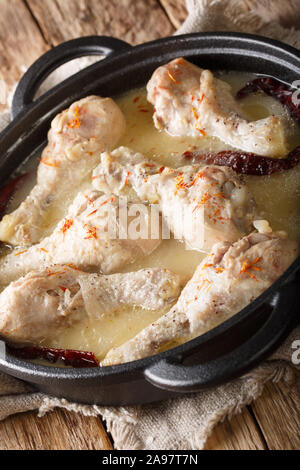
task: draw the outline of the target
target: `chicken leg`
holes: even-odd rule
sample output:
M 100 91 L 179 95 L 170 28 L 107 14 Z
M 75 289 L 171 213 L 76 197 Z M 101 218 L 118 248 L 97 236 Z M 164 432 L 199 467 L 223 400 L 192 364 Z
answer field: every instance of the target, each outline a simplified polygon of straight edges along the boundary
M 188 249 L 209 252 L 214 244 L 221 241 L 235 241 L 250 231 L 255 212 L 255 203 L 247 187 L 234 171 L 225 167 L 193 165 L 176 169 L 164 167 L 159 168 L 155 163 L 147 160 L 142 154 L 136 153 L 125 147 L 121 147 L 112 152 L 101 154 L 101 163 L 93 172 L 93 186 L 101 191 L 117 194 L 126 194 L 131 198 L 159 204 L 165 223 L 174 234 L 176 238 L 185 240 Z
M 91 96 L 74 103 L 71 107 L 58 115 L 53 121 L 48 136 L 48 144 L 42 155 L 37 174 L 37 183 L 23 203 L 13 213 L 6 215 L 0 223 L 0 240 L 9 244 L 17 246 L 29 246 L 40 241 L 43 237 L 45 227 L 48 223 L 49 210 L 59 204 L 73 189 L 77 189 L 81 182 L 88 177 L 99 161 L 99 152 L 112 149 L 120 138 L 125 128 L 125 119 L 119 108 L 113 100 L 109 98 L 104 99 L 96 96 Z
M 97 271 L 105 274 L 115 272 L 124 266 L 133 262 L 140 257 L 150 254 L 160 243 L 160 232 L 151 237 L 149 233 L 132 230 L 131 222 L 138 221 L 140 226 L 144 226 L 148 229 L 149 206 L 145 206 L 145 212 L 135 216 L 131 215 L 131 205 L 123 205 L 117 196 L 107 195 L 92 190 L 78 194 L 70 208 L 67 215 L 57 226 L 52 234 L 40 243 L 33 246 L 26 250 L 16 250 L 0 260 L 0 285 L 6 285 L 24 275 L 30 271 L 42 269 L 55 264 L 71 264 L 80 269 Z
M 31 272 L 24 277 L 9 285 L 0 295 L 0 335 L 7 340 L 14 342 L 37 343 L 46 338 L 56 337 L 58 331 L 71 325 L 85 318 L 99 318 L 116 309 L 125 305 L 141 307 L 148 310 L 162 310 L 176 300 L 180 291 L 180 277 L 164 269 L 146 269 L 135 272 L 105 276 L 100 274 L 90 274 L 77 270 L 65 265 L 57 265 L 43 271 L 37 272 Z
M 241 310 L 266 290 L 290 265 L 295 260 L 298 251 L 296 243 L 274 233 L 270 234 L 253 233 L 233 244 L 227 242 L 215 246 L 211 255 L 200 264 L 192 278 L 183 290 L 176 305 L 167 313 L 139 333 L 131 340 L 119 347 L 111 350 L 104 361 L 104 365 L 109 365 L 128 362 L 157 353 L 166 348 L 188 339 L 202 334 L 226 320 Z
M 167 64 L 156 69 L 147 86 L 148 94 L 148 99 L 154 106 L 154 124 L 159 129 L 164 129 L 173 136 L 184 136 L 201 137 L 206 135 L 216 137 L 225 143 L 244 151 L 258 153 L 263 156 L 280 157 L 287 153 L 285 123 L 283 119 L 277 116 L 272 116 L 251 122 L 246 119 L 238 103 L 233 96 L 230 85 L 214 76 L 209 70 L 204 70 L 179 57 Z

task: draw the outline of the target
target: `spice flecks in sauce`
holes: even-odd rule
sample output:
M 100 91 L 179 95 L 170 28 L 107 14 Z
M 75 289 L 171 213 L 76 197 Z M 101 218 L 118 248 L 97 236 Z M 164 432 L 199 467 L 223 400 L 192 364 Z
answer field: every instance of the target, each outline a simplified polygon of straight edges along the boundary
M 154 127 L 152 119 L 153 107 L 147 102 L 144 88 L 127 93 L 117 100 L 125 116 L 127 123 L 126 133 L 119 143 L 142 153 L 157 164 L 158 171 L 163 172 L 166 166 L 178 168 L 188 162 L 180 157 L 183 152 L 198 150 L 206 152 L 215 152 L 232 149 L 216 139 L 207 137 L 203 138 L 199 132 L 199 139 L 170 137 L 167 133 L 157 131 Z M 116 347 L 133 337 L 143 328 L 157 320 L 163 312 L 151 312 L 135 308 L 126 308 L 110 314 L 105 318 L 72 326 L 66 331 L 59 333 L 55 339 L 44 340 L 44 345 L 59 348 L 80 349 L 94 352 L 100 360 L 111 347 Z M 292 238 L 300 240 L 300 216 L 299 212 L 300 188 L 300 168 L 295 168 L 283 174 L 279 173 L 269 176 L 245 176 L 246 181 L 256 198 L 259 209 L 275 230 L 286 229 Z M 172 239 L 163 241 L 160 247 L 148 257 L 124 268 L 124 272 L 149 267 L 167 268 L 182 275 L 184 279 L 188 280 L 204 257 L 203 253 L 188 251 L 180 241 Z M 282 106 L 269 97 L 262 95 L 245 98 L 240 104 L 250 119 L 264 118 L 269 114 L 284 113 Z M 223 74 L 222 79 L 231 82 L 235 92 L 254 77 L 250 75 Z M 74 196 L 66 195 L 66 201 L 62 201 L 60 216 L 53 214 L 54 225 L 65 216 L 67 208 Z M 254 275 L 259 267 L 258 262 L 251 266 L 245 265 L 241 267 L 241 275 L 245 276 Z M 300 133 L 294 129 L 291 120 L 291 149 L 300 144 Z M 201 171 L 193 181 L 178 180 L 180 190 L 184 189 L 184 185 L 194 185 L 201 176 Z M 210 289 L 204 271 L 199 286 L 203 289 Z M 21 192 L 16 194 L 16 201 L 20 202 L 25 198 L 25 194 Z M 91 188 L 91 177 L 79 190 Z M 90 209 L 91 223 L 94 210 L 93 205 L 88 202 Z M 92 233 L 86 232 L 87 238 L 95 239 L 91 225 Z M 215 201 L 224 196 L 221 192 L 214 195 Z M 204 199 L 199 202 L 208 204 L 212 202 Z M 213 217 L 218 217 L 217 205 Z M 80 270 L 75 266 L 69 264 L 71 268 Z M 75 119 L 83 115 L 78 112 Z M 12 202 L 8 210 L 14 207 Z M 178 81 L 180 77 L 174 77 Z

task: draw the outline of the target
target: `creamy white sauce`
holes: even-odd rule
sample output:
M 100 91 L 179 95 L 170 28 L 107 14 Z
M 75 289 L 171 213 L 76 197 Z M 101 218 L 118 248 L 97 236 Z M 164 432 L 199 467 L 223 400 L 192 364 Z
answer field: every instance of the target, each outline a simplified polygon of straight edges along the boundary
M 185 150 L 201 149 L 205 151 L 218 151 L 231 148 L 215 138 L 206 137 L 190 138 L 176 138 L 155 129 L 152 119 L 152 106 L 147 102 L 145 88 L 131 92 L 117 99 L 118 103 L 126 117 L 127 125 L 126 133 L 118 144 L 130 147 L 162 165 L 177 167 L 186 163 L 180 156 Z M 98 320 L 90 320 L 75 325 L 59 333 L 56 338 L 45 339 L 41 344 L 49 346 L 93 351 L 101 361 L 110 348 L 118 346 L 134 336 L 142 329 L 158 318 L 164 312 L 150 312 L 137 308 L 122 308 Z M 249 176 L 245 178 L 256 199 L 259 211 L 270 223 L 274 230 L 285 230 L 293 240 L 300 240 L 300 213 L 299 209 L 300 193 L 300 165 L 295 169 L 270 176 L 262 177 Z M 167 268 L 182 275 L 186 281 L 191 277 L 195 269 L 204 256 L 202 253 L 186 250 L 184 244 L 175 240 L 165 240 L 154 253 L 132 265 L 127 266 L 123 271 L 131 271 L 146 267 L 158 267 Z M 271 114 L 287 114 L 283 107 L 272 98 L 262 95 L 251 95 L 241 102 L 244 111 L 250 120 L 263 118 Z M 22 166 L 22 171 L 32 170 L 32 175 L 17 193 L 9 205 L 8 213 L 17 207 L 35 184 L 35 172 L 37 161 L 35 156 Z M 51 233 L 56 224 L 65 214 L 75 194 L 68 193 L 58 207 L 51 211 L 45 230 L 45 236 Z M 236 91 L 254 76 L 249 74 L 221 73 L 221 78 L 229 82 Z M 290 143 L 291 149 L 300 144 L 300 129 L 290 120 Z M 79 190 L 86 189 L 92 184 L 87 180 Z

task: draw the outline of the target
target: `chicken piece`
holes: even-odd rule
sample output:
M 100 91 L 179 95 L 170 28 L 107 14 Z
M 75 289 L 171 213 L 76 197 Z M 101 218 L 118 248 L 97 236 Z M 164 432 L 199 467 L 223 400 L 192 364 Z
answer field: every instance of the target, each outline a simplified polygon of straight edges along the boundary
M 156 164 L 145 159 L 142 154 L 136 153 L 127 148 L 121 147 L 111 152 L 101 154 L 101 164 L 93 171 L 93 185 L 99 190 L 116 194 L 126 193 L 132 197 L 132 190 L 141 200 L 159 204 L 166 224 L 174 234 L 175 238 L 185 240 L 188 249 L 203 251 L 210 251 L 214 244 L 221 241 L 235 241 L 250 231 L 255 212 L 255 203 L 247 187 L 232 169 L 225 167 L 193 165 L 175 169 L 164 167 L 159 168 Z
M 106 314 L 124 305 L 137 306 L 147 310 L 159 310 L 166 307 L 176 300 L 180 292 L 180 277 L 165 269 L 146 269 L 135 272 L 105 276 L 100 274 L 90 274 L 77 270 L 65 265 L 56 265 L 44 271 L 30 273 L 8 286 L 0 295 L 0 335 L 11 342 L 37 343 L 46 338 L 50 338 L 56 335 L 58 331 L 86 318 L 100 318 Z
M 216 245 L 211 255 L 200 264 L 193 277 L 183 290 L 176 305 L 156 322 L 148 326 L 132 339 L 121 346 L 110 351 L 104 361 L 104 365 L 116 364 L 131 361 L 157 353 L 169 346 L 202 334 L 226 320 L 241 310 L 261 294 L 287 269 L 297 256 L 297 244 L 274 233 L 270 234 L 253 233 L 233 244 L 227 243 Z
M 29 246 L 40 241 L 43 237 L 45 227 L 48 223 L 49 210 L 65 198 L 70 191 L 76 190 L 81 182 L 89 177 L 91 172 L 99 162 L 99 152 L 112 149 L 120 138 L 125 129 L 125 119 L 120 109 L 112 99 L 90 96 L 72 104 L 72 106 L 55 117 L 48 135 L 48 144 L 42 155 L 37 174 L 37 183 L 23 203 L 12 213 L 4 217 L 0 224 L 0 240 L 12 245 L 23 246 Z
M 215 78 L 209 70 L 204 70 L 190 63 L 180 57 L 156 70 L 147 85 L 148 99 L 154 106 L 155 110 L 154 115 L 155 126 L 159 129 L 164 129 L 173 136 L 188 136 L 197 137 L 206 135 L 216 137 L 227 144 L 242 150 L 249 152 L 259 153 L 260 155 L 276 157 L 285 155 L 287 151 L 285 124 L 284 120 L 276 115 L 252 122 L 248 121 L 244 116 L 238 103 L 233 96 L 230 85 L 223 81 Z
M 143 233 L 132 229 L 131 223 L 136 220 L 140 221 L 140 225 L 148 227 L 148 213 L 150 209 L 146 206 L 146 212 L 135 217 L 131 216 L 131 205 L 124 206 L 117 196 L 104 195 L 96 191 L 89 192 L 79 193 L 71 206 L 67 215 L 57 226 L 53 233 L 39 244 L 33 246 L 26 250 L 18 251 L 16 250 L 0 260 L 0 284 L 6 285 L 33 270 L 39 270 L 55 264 L 72 264 L 81 269 L 86 270 L 92 269 L 106 274 L 114 272 L 126 265 L 133 262 L 140 257 L 150 254 L 160 243 L 159 233 L 157 239 L 150 237 L 146 238 Z

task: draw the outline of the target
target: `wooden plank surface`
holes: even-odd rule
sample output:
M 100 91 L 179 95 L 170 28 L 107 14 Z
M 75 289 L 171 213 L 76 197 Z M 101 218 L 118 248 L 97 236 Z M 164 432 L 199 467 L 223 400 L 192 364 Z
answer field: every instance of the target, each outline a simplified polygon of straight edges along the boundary
M 178 29 L 187 17 L 187 11 L 184 0 L 160 0 L 160 2 L 162 6 L 165 10 L 170 20 L 176 29 Z
M 39 24 L 47 41 L 52 45 L 56 45 L 62 41 L 77 37 L 95 34 L 102 35 L 111 35 L 122 39 L 132 44 L 140 43 L 172 34 L 174 29 L 164 11 L 156 0 L 100 0 L 42 0 L 26 0 Z
M 283 383 L 276 384 L 268 383 L 262 396 L 250 406 L 251 412 L 245 407 L 242 413 L 216 426 L 206 445 L 206 450 L 291 450 L 300 448 L 299 427 L 299 382 L 290 386 Z M 21 450 L 30 449 L 81 449 L 112 449 L 112 444 L 99 418 L 87 417 L 63 410 L 56 410 L 38 419 L 36 412 L 30 412 L 13 416 L 0 423 L 0 450 L 17 449 Z M 252 414 L 256 417 L 253 420 Z
M 4 90 L 3 83 L 6 83 L 5 94 L 1 92 L 0 113 L 3 106 L 1 105 L 5 103 L 8 95 L 17 81 L 18 81 L 28 66 L 47 50 L 48 46 L 45 42 L 39 29 L 32 17 L 28 9 L 22 0 L 0 0 L 0 83 L 2 83 L 1 90 Z
M 291 385 L 281 382 L 277 384 L 270 383 L 266 385 L 263 395 L 253 403 L 252 408 L 258 424 L 263 434 L 269 449 L 274 450 L 289 450 L 300 449 L 300 432 L 299 428 L 300 420 L 300 393 L 299 388 L 300 374 L 298 374 L 298 379 Z
M 172 34 L 177 27 L 184 21 L 186 14 L 183 0 L 27 0 L 0 0 L 0 78 L 8 84 L 8 89 L 19 79 L 24 69 L 48 48 L 64 40 L 84 35 L 97 34 L 115 35 L 133 44 Z M 264 393 L 249 409 L 245 408 L 241 414 L 218 425 L 213 432 L 207 444 L 206 449 L 292 449 L 299 448 L 299 392 L 296 384 L 292 388 L 282 383 L 277 385 L 268 384 Z M 34 411 L 11 417 L 0 423 L 0 449 L 112 449 L 112 444 L 99 418 L 84 417 L 64 410 L 56 410 L 39 419 Z
M 241 414 L 235 416 L 230 419 L 226 419 L 215 428 L 206 445 L 205 450 L 266 450 L 267 447 L 258 427 L 247 408 L 244 408 Z
M 111 450 L 113 446 L 99 418 L 95 417 L 85 417 L 82 415 L 64 410 L 59 409 L 45 415 L 41 418 L 38 417 L 36 412 L 30 412 L 10 417 L 0 423 L 0 450 Z

